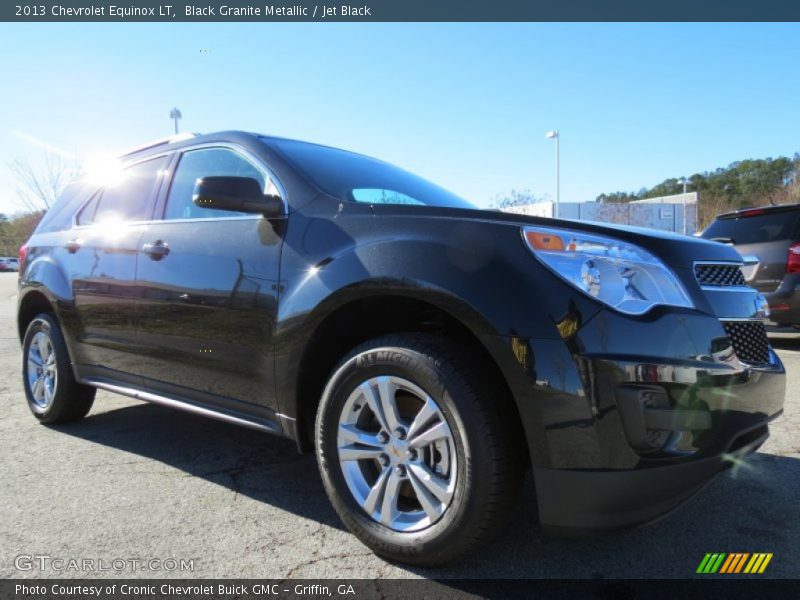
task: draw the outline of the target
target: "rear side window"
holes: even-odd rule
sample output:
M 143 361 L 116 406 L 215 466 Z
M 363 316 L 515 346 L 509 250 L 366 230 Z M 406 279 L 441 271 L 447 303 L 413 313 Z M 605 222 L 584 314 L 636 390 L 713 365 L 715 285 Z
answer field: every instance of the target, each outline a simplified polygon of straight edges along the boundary
M 727 219 L 719 219 L 713 222 L 701 236 L 707 239 L 721 238 L 730 239 L 735 244 L 750 244 L 793 239 L 797 237 L 798 221 L 800 213 L 796 212 L 776 212 L 755 216 Z
M 137 221 L 149 219 L 149 210 L 155 189 L 166 163 L 166 156 L 138 163 L 126 169 L 118 184 L 101 189 L 81 211 L 78 216 L 77 223 L 83 225 L 113 221 Z

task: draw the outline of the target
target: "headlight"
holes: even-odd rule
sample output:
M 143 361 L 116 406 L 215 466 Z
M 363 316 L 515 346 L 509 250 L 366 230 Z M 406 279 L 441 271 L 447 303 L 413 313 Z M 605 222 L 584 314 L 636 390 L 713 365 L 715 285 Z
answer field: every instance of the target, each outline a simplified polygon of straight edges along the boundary
M 638 246 L 613 238 L 569 230 L 537 227 L 524 227 L 522 231 L 524 241 L 535 256 L 553 272 L 575 287 L 592 297 L 623 313 L 641 315 L 657 305 L 664 305 L 693 308 L 693 303 L 675 275 L 662 261 Z

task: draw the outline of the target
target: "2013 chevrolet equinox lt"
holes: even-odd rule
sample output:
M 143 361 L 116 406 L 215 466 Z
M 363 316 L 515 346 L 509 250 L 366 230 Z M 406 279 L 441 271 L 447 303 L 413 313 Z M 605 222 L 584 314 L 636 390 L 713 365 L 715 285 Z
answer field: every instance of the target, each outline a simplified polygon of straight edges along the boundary
M 786 372 L 765 338 L 765 300 L 740 277 L 741 256 L 724 244 L 666 233 L 482 211 L 425 180 L 376 159 L 313 144 L 236 131 L 160 142 L 127 154 L 106 181 L 74 183 L 48 213 L 22 251 L 18 320 L 27 402 L 41 423 L 67 422 L 87 415 L 97 387 L 292 438 L 302 451 L 315 448 L 325 489 L 344 523 L 377 554 L 407 563 L 434 564 L 454 560 L 484 541 L 511 512 L 526 468 L 532 467 L 542 528 L 567 533 L 615 529 L 651 521 L 692 496 L 727 465 L 759 447 L 768 436 L 768 422 L 782 412 Z

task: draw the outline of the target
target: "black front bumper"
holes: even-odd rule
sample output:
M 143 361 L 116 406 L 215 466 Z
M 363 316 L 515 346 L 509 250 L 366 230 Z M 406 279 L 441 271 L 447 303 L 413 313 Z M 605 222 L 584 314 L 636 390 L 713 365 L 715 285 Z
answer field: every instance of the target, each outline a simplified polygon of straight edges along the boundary
M 662 365 L 646 365 L 607 358 L 590 360 L 595 395 L 594 420 L 580 431 L 567 427 L 550 428 L 550 440 L 561 445 L 574 442 L 570 453 L 553 466 L 533 464 L 541 525 L 547 531 L 560 534 L 577 535 L 640 525 L 655 520 L 674 509 L 699 491 L 719 473 L 758 449 L 769 436 L 768 423 L 781 414 L 785 392 L 785 369 L 774 351 L 770 351 L 772 364 L 758 368 L 747 367 L 727 374 L 725 369 L 683 367 L 677 371 Z M 665 409 L 641 407 L 642 419 L 632 418 L 624 406 L 624 397 L 637 388 L 644 390 L 662 389 L 669 400 Z M 642 449 L 640 427 L 670 427 L 655 449 Z M 675 383 L 676 375 L 692 383 Z M 589 468 L 579 468 L 588 461 L 594 464 Z
M 656 520 L 672 511 L 704 488 L 718 474 L 757 450 L 769 436 L 768 427 L 764 424 L 744 432 L 734 441 L 730 450 L 720 455 L 664 466 L 634 470 L 600 471 L 565 470 L 534 467 L 540 523 L 544 531 L 555 535 L 568 536 L 591 535 L 645 524 Z
M 540 522 L 545 530 L 561 533 L 599 532 L 638 525 L 657 519 L 691 497 L 729 465 L 756 450 L 768 436 L 767 424 L 782 412 L 786 385 L 785 370 L 775 351 L 769 349 L 769 363 L 754 367 L 740 362 L 730 350 L 730 343 L 718 318 L 666 311 L 646 319 L 626 319 L 605 311 L 565 339 L 506 339 L 517 367 L 509 364 L 507 371 L 523 424 L 536 485 Z M 631 389 L 656 393 L 642 402 L 640 415 L 625 409 L 623 398 Z M 642 440 L 654 442 L 648 449 Z

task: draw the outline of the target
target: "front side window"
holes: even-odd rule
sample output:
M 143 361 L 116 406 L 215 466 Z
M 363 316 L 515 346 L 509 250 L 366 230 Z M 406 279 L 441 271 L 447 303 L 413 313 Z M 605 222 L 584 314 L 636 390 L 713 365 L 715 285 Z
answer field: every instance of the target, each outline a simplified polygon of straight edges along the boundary
M 166 156 L 141 162 L 124 169 L 118 181 L 99 190 L 88 204 L 81 210 L 77 220 L 79 225 L 86 225 L 96 223 L 126 221 L 141 221 L 149 218 L 149 210 L 154 191 L 166 162 Z
M 214 176 L 224 176 L 247 177 L 255 179 L 268 194 L 278 194 L 267 177 L 253 163 L 237 152 L 228 148 L 206 148 L 186 152 L 181 158 L 177 168 L 169 191 L 164 218 L 170 220 L 196 218 L 218 218 L 236 216 L 253 216 L 244 213 L 199 207 L 194 204 L 193 199 L 195 184 L 198 179 Z

